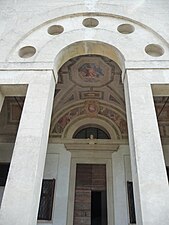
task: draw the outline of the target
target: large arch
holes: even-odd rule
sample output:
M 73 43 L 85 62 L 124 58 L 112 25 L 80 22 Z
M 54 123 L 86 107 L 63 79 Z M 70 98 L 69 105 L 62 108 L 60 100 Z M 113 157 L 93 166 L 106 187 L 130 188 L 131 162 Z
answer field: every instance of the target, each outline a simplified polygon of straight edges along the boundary
M 70 59 L 77 56 L 84 55 L 93 54 L 105 56 L 109 58 L 113 61 L 117 63 L 122 71 L 122 75 L 124 73 L 125 69 L 125 59 L 123 55 L 117 48 L 113 46 L 108 43 L 99 41 L 87 40 L 81 40 L 83 41 L 76 42 L 69 45 L 62 49 L 55 58 L 54 63 L 54 70 L 56 75 L 58 71 L 63 64 Z
M 168 216 L 163 215 L 158 218 L 158 212 L 164 208 L 165 200 L 168 195 L 168 183 L 164 182 L 165 169 L 162 159 L 162 152 L 155 115 L 150 86 L 153 79 L 158 83 L 158 79 L 163 83 L 167 83 L 168 79 L 165 71 L 159 68 L 169 69 L 166 64 L 169 54 L 168 43 L 164 38 L 168 36 L 164 26 L 157 25 L 158 19 L 154 17 L 153 12 L 157 15 L 158 9 L 156 4 L 157 11 L 150 10 L 148 3 L 135 12 L 136 7 L 146 1 L 142 0 L 124 7 L 118 3 L 100 3 L 96 0 L 75 4 L 70 2 L 67 8 L 51 7 L 47 13 L 47 9 L 37 11 L 32 14 L 23 12 L 22 16 L 18 15 L 22 9 L 17 10 L 16 22 L 10 19 L 10 27 L 8 23 L 2 36 L 2 43 L 1 72 L 2 76 L 1 85 L 4 81 L 10 84 L 17 80 L 17 85 L 22 83 L 24 79 L 29 79 L 28 92 L 26 99 L 27 114 L 23 114 L 21 123 L 24 129 L 18 133 L 15 148 L 16 153 L 12 161 L 13 165 L 6 190 L 6 206 L 9 206 L 4 211 L 10 220 L 10 215 L 16 215 L 13 224 L 20 220 L 25 224 L 36 224 L 36 212 L 38 208 L 38 199 L 28 197 L 30 192 L 34 198 L 40 191 L 40 181 L 42 177 L 47 147 L 47 143 L 49 148 L 47 154 L 51 156 L 51 160 L 47 161 L 50 170 L 56 171 L 54 175 L 57 181 L 55 212 L 52 223 L 67 225 L 72 225 L 72 219 L 69 215 L 72 208 L 72 195 L 68 198 L 69 178 L 74 186 L 76 166 L 79 163 L 103 163 L 107 165 L 108 191 L 108 224 L 129 224 L 127 208 L 126 179 L 131 180 L 128 143 L 124 146 L 121 141 L 127 136 L 121 134 L 119 127 L 112 118 L 111 113 L 108 120 L 101 114 L 97 113 L 97 118 L 93 118 L 91 114 L 79 115 L 64 126 L 63 138 L 48 141 L 48 130 L 50 121 L 48 108 L 52 108 L 55 86 L 58 81 L 58 73 L 63 64 L 74 57 L 86 55 L 99 55 L 107 57 L 117 63 L 122 71 L 122 82 L 124 82 L 128 116 L 133 175 L 135 195 L 137 199 L 136 205 L 138 225 L 145 221 L 152 224 L 158 224 L 160 218 L 162 223 L 168 221 Z M 100 148 L 93 142 L 86 148 L 77 149 L 81 144 L 74 149 L 72 134 L 77 127 L 90 123 L 106 127 L 111 134 L 112 139 L 110 142 L 115 139 L 117 145 L 103 148 L 100 143 Z M 90 27 L 83 24 L 86 18 L 97 20 L 98 25 Z M 48 30 L 53 26 L 62 26 L 63 32 L 53 34 Z M 21 198 L 21 205 L 17 199 L 16 208 L 10 201 L 10 196 L 14 196 L 16 191 L 13 187 L 17 187 L 16 199 Z M 163 6 L 161 13 L 161 24 L 166 20 L 167 11 Z M 112 113 L 119 113 L 123 119 L 125 110 L 120 111 L 118 107 Z M 35 141 L 38 135 L 42 138 L 40 142 L 42 146 L 36 145 Z M 43 113 L 45 107 L 44 121 L 36 123 Z M 51 81 L 47 88 L 43 85 L 50 76 Z M 28 219 L 23 222 L 22 218 L 25 210 Z M 46 104 L 39 104 L 44 94 Z M 66 137 L 70 138 L 70 149 L 66 142 Z M 156 191 L 159 187 L 163 190 L 160 194 Z M 155 163 L 154 159 L 158 159 L 158 169 Z M 46 100 L 46 92 L 51 94 Z M 59 113 L 60 107 L 55 115 L 59 117 Z M 67 112 L 66 106 L 62 115 Z M 0 92 L 0 100 L 4 97 Z M 31 188 L 27 195 L 27 187 Z M 27 130 L 27 125 L 33 126 Z M 150 215 L 146 213 L 149 207 Z M 26 170 L 21 173 L 22 167 Z M 141 118 L 145 121 L 141 124 Z M 67 202 L 71 204 L 67 208 Z M 2 27 L 6 25 L 6 20 Z M 55 97 L 58 98 L 57 91 Z M 4 103 L 0 101 L 0 106 Z M 53 168 L 51 162 L 55 164 Z M 19 194 L 24 191 L 24 195 Z M 155 178 L 159 176 L 160 180 Z M 27 207 L 23 207 L 26 203 Z M 25 156 L 24 160 L 21 160 Z
M 25 34 L 14 45 L 6 58 L 6 62 L 12 62 L 16 60 L 19 63 L 23 62 L 27 64 L 27 68 L 30 68 L 32 62 L 34 62 L 34 68 L 38 68 L 54 69 L 55 75 L 57 80 L 57 71 L 65 61 L 75 56 L 85 54 L 100 54 L 108 57 L 118 63 L 124 73 L 126 63 L 130 62 L 134 63 L 136 62 L 141 65 L 143 61 L 149 61 L 153 63 L 154 60 L 166 60 L 169 54 L 168 43 L 155 31 L 146 25 L 132 19 L 118 15 L 102 13 L 77 13 L 65 15 L 51 19 L 35 27 Z M 19 57 L 24 54 L 18 54 L 22 48 L 31 46 L 35 48 L 35 51 L 31 57 Z M 83 26 L 83 20 L 86 18 L 92 18 L 97 19 L 99 23 L 98 26 L 90 28 Z M 63 32 L 56 35 L 50 35 L 47 30 L 54 25 L 58 25 L 63 27 Z M 158 48 L 157 55 L 151 55 L 154 45 Z M 119 26 L 124 25 L 124 30 L 120 31 Z M 148 54 L 144 51 L 148 46 Z M 37 39 L 37 35 L 42 38 Z M 71 20 L 68 19 L 71 15 Z

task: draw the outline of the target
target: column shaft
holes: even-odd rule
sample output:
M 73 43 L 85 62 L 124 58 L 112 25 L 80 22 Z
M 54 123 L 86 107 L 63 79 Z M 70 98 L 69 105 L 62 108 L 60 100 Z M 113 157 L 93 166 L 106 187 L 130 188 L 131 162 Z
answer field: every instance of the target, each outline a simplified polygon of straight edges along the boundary
M 37 224 L 37 217 L 40 194 L 41 186 L 46 155 L 50 123 L 53 101 L 55 82 L 52 74 L 48 74 L 41 76 L 35 74 L 35 77 L 28 86 L 26 97 L 22 114 L 16 139 L 12 158 L 8 177 L 1 206 L 0 221 L 0 225 L 33 225 Z
M 134 191 L 137 221 L 137 225 L 164 225 L 168 224 L 169 218 L 169 191 L 167 178 L 164 159 L 160 136 L 157 122 L 153 99 L 151 88 L 150 84 L 146 83 L 145 79 L 140 76 L 135 76 L 134 71 L 129 71 L 126 77 L 124 82 L 126 105 L 129 136 L 130 151 L 131 157 L 132 174 L 134 185 Z

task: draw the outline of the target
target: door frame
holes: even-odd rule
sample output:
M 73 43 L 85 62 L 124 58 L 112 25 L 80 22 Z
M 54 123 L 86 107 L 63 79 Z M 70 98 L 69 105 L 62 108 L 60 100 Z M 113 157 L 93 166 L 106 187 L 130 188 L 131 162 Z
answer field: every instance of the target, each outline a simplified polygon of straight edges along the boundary
M 91 156 L 90 156 L 86 154 L 85 153 L 83 157 L 72 157 L 70 171 L 70 178 L 69 189 L 68 206 L 67 221 L 67 225 L 73 225 L 74 207 L 75 190 L 76 172 L 76 165 L 81 163 L 86 164 L 105 164 L 106 166 L 106 175 L 107 195 L 107 217 L 108 225 L 114 225 L 114 212 L 113 193 L 113 179 L 112 166 L 112 162 L 111 158 L 101 158 L 97 157 L 99 156 L 97 152 Z

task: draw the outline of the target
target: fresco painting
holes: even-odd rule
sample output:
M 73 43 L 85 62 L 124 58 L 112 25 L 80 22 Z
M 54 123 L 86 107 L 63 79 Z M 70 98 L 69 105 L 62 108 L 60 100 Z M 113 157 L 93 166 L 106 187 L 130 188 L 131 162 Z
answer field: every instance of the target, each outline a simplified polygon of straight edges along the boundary
M 84 64 L 78 69 L 79 75 L 84 81 L 89 82 L 96 82 L 103 78 L 104 76 L 103 70 L 100 66 L 95 63 L 86 63 Z

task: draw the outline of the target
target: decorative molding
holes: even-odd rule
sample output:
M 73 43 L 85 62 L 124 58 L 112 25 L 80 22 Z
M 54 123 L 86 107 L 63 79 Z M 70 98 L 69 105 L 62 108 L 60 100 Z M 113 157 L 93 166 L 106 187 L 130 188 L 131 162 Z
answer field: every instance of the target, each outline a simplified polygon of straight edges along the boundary
M 80 99 L 103 99 L 104 96 L 104 92 L 102 91 L 80 91 L 79 94 L 80 95 Z

